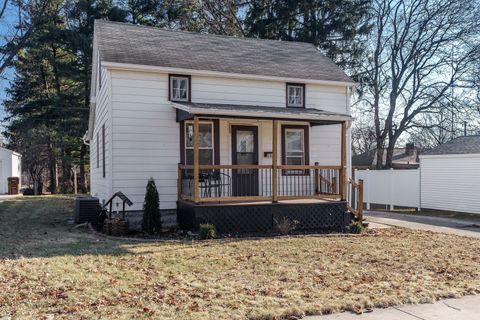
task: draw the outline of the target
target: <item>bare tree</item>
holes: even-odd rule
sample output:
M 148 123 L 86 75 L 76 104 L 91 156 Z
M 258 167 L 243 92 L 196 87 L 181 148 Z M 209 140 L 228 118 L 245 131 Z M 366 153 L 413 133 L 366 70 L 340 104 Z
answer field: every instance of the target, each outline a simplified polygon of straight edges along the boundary
M 422 125 L 419 121 L 424 114 L 438 113 L 447 106 L 441 102 L 454 86 L 461 87 L 465 85 L 465 76 L 474 63 L 480 49 L 479 37 L 480 25 L 478 0 L 374 0 L 372 4 L 372 15 L 375 27 L 369 40 L 371 56 L 364 66 L 362 89 L 361 101 L 364 108 L 373 114 L 377 153 L 377 166 L 382 166 L 383 150 L 387 145 L 386 167 L 391 167 L 394 148 L 400 136 L 409 130 Z
M 358 155 L 373 150 L 375 147 L 376 140 L 374 128 L 367 123 L 356 118 L 352 132 L 352 144 L 353 154 Z
M 242 0 L 197 0 L 197 13 L 201 19 L 200 19 L 209 33 L 228 35 L 244 36 L 246 35 L 239 11 L 245 4 L 246 1 Z

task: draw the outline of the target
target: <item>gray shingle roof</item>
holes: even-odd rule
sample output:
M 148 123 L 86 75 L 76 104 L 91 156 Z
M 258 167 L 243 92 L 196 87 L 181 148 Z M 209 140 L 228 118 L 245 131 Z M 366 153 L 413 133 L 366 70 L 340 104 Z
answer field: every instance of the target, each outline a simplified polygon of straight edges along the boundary
M 407 154 L 405 148 L 394 148 L 393 155 L 393 164 L 414 164 L 418 163 L 418 149 L 416 148 L 411 154 Z M 352 165 L 362 166 L 371 165 L 375 165 L 377 161 L 376 162 L 377 153 L 376 148 L 368 151 L 361 154 L 352 156 Z M 384 149 L 383 156 L 383 164 L 386 160 L 387 149 Z
M 242 113 L 261 118 L 271 118 L 274 113 L 276 118 L 292 118 L 304 120 L 321 121 L 328 122 L 343 121 L 351 119 L 350 115 L 309 108 L 294 108 L 244 105 L 222 104 L 203 103 L 183 102 L 172 102 L 172 105 L 176 108 L 183 106 L 185 111 L 197 114 L 242 115 Z
M 233 73 L 317 80 L 322 80 L 348 82 L 353 82 L 338 66 L 320 52 L 313 44 L 307 43 L 232 37 L 198 33 L 166 30 L 158 28 L 95 20 L 95 30 L 99 50 L 102 61 L 156 66 Z
M 424 153 L 421 155 L 436 155 L 459 154 L 473 154 L 480 153 L 480 135 L 473 135 L 471 136 L 465 136 L 456 138 L 439 146 Z

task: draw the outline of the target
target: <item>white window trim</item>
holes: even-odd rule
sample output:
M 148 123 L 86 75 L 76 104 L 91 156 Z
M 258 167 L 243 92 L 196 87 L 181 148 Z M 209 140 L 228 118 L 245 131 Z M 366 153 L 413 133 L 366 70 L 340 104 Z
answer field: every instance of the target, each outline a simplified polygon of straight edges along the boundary
M 189 77 L 187 76 L 170 76 L 170 82 L 169 86 L 170 90 L 170 97 L 171 101 L 175 101 L 186 102 L 190 101 L 190 96 L 189 98 L 190 92 L 190 84 Z M 175 80 L 185 80 L 186 82 L 186 99 L 174 98 L 173 91 L 174 93 L 173 82 Z
M 215 162 L 215 131 L 214 133 L 215 127 L 213 121 L 199 121 L 199 124 L 209 124 L 211 127 L 211 147 L 200 147 L 199 145 L 199 150 L 212 150 L 212 166 Z M 185 121 L 184 130 L 184 139 L 185 139 L 184 143 L 185 147 L 184 154 L 185 164 L 187 164 L 187 150 L 193 150 L 195 146 L 189 147 L 187 142 L 188 140 L 188 131 L 187 131 L 190 124 L 193 126 L 194 125 L 193 121 Z
M 285 149 L 286 147 L 285 153 L 285 157 L 286 157 L 285 161 L 288 166 L 288 158 L 299 158 L 303 159 L 303 161 L 302 165 L 305 165 L 306 160 L 305 141 L 305 129 L 301 128 L 286 128 L 285 131 Z M 288 153 L 289 153 L 288 146 L 287 135 L 288 137 L 288 132 L 300 132 L 302 133 L 302 137 L 301 141 L 302 145 L 302 150 L 289 151 L 292 152 L 302 152 L 302 156 L 289 156 Z
M 287 84 L 287 107 L 303 108 L 304 106 L 304 98 L 305 100 L 304 93 L 304 87 L 303 85 L 299 85 Z M 290 88 L 299 88 L 301 93 L 301 100 L 299 104 L 291 104 L 290 101 Z

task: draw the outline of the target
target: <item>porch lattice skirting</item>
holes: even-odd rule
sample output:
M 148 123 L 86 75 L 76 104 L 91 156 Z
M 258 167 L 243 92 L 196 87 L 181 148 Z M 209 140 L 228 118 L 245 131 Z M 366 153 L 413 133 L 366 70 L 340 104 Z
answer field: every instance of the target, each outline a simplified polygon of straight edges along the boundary
M 351 221 L 353 217 L 347 210 L 347 202 L 345 201 L 318 203 L 290 204 L 286 203 L 238 204 L 221 205 L 211 204 L 206 204 L 198 205 L 190 202 L 182 201 L 178 202 L 177 216 L 179 227 L 184 230 L 197 231 L 200 223 L 210 223 L 214 225 L 219 233 L 223 234 L 230 233 L 260 233 L 273 232 L 277 231 L 276 221 L 280 221 L 285 217 L 290 219 L 300 221 L 295 231 L 344 231 L 346 227 Z

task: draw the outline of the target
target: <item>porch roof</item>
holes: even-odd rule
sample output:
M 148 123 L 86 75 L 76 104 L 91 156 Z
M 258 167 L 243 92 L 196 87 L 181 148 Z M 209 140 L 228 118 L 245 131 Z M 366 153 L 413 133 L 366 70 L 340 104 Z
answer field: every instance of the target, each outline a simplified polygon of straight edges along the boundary
M 309 108 L 292 108 L 280 107 L 260 106 L 244 105 L 222 104 L 183 102 L 172 102 L 172 106 L 178 110 L 178 120 L 184 120 L 192 118 L 194 115 L 219 117 L 276 119 L 307 121 L 316 124 L 328 124 L 339 123 L 352 120 L 350 115 Z

